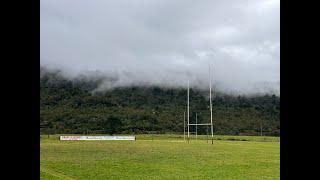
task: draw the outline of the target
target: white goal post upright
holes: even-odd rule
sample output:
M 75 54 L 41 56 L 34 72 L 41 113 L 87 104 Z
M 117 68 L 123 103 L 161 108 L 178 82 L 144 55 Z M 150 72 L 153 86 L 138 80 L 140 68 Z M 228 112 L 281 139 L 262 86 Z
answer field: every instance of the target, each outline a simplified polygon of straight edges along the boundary
M 211 127 L 212 142 L 213 145 L 213 127 L 212 112 L 212 93 L 211 88 L 212 90 L 211 85 L 211 73 L 210 69 L 211 71 L 210 66 L 212 65 L 209 65 L 209 79 L 210 83 L 209 81 L 210 89 L 210 113 Z
M 185 110 L 184 112 L 184 142 L 185 140 Z
M 189 142 L 189 138 L 190 134 L 189 129 L 189 123 L 190 125 L 189 120 L 189 81 L 188 79 L 188 83 L 187 98 L 187 114 L 188 128 L 188 144 Z
M 197 139 L 197 112 L 196 114 L 196 141 Z

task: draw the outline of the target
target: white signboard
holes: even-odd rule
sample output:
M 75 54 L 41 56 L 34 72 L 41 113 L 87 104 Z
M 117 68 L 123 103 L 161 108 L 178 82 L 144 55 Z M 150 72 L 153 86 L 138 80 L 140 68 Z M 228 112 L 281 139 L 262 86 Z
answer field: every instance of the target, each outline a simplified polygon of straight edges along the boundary
M 60 140 L 135 140 L 135 136 L 60 136 Z

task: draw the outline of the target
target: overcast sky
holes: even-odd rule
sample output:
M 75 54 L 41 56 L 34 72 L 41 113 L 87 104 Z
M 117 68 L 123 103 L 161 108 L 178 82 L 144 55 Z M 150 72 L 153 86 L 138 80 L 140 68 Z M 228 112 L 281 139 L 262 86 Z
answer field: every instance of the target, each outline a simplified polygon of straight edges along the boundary
M 116 81 L 103 84 L 100 88 L 138 84 L 150 84 L 172 86 L 185 86 L 188 78 L 191 85 L 208 88 L 208 65 L 213 64 L 213 78 L 215 86 L 222 91 L 246 93 L 265 92 L 273 91 L 280 95 L 280 2 L 276 0 L 130 0 L 41 0 L 41 65 L 49 67 L 62 68 L 70 76 L 75 76 L 80 73 L 96 71 L 109 76 L 114 76 Z

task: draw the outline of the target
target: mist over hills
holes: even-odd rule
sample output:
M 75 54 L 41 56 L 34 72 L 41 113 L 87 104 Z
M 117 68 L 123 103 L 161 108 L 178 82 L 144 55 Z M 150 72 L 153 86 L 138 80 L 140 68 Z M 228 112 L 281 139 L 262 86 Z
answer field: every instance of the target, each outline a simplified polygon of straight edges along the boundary
M 150 79 L 147 74 L 143 74 L 128 72 L 103 72 L 98 70 L 92 71 L 85 71 L 74 73 L 63 68 L 49 68 L 45 66 L 40 66 L 40 77 L 44 74 L 50 73 L 55 74 L 56 77 L 64 78 L 70 80 L 74 82 L 84 81 L 89 82 L 95 82 L 95 88 L 90 90 L 92 93 L 98 92 L 102 92 L 110 90 L 115 88 L 122 87 L 129 87 L 134 86 L 149 87 L 158 86 L 164 88 L 187 88 L 187 81 L 189 80 L 191 88 L 194 88 L 203 91 L 207 91 L 209 88 L 209 77 L 200 77 L 187 72 L 178 74 L 177 72 L 175 76 L 171 75 L 166 76 L 168 77 L 159 76 L 159 79 Z M 223 85 L 218 81 L 213 78 L 213 82 L 212 86 L 214 93 L 221 94 L 227 94 L 237 96 L 237 95 L 252 96 L 256 96 L 268 94 L 270 95 L 274 94 L 280 96 L 280 83 L 263 82 L 251 84 L 248 84 L 249 87 L 243 88 L 237 88 L 235 82 L 234 88 Z

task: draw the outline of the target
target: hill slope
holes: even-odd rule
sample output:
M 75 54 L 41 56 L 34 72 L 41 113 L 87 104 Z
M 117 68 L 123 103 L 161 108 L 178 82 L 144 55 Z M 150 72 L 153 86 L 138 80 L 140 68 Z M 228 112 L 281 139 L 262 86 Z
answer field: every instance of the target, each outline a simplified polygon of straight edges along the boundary
M 93 94 L 92 92 L 100 83 L 99 79 L 91 80 L 87 78 L 80 78 L 69 80 L 65 78 L 56 72 L 46 72 L 42 70 L 40 80 L 40 124 L 42 133 L 130 133 L 134 132 L 138 133 L 155 132 L 163 133 L 166 132 L 183 132 L 183 115 L 186 110 L 186 100 L 187 94 L 186 89 L 172 88 L 148 87 L 129 87 L 117 88 L 101 93 L 97 93 Z M 243 134 L 260 134 L 260 127 L 263 127 L 264 134 L 269 135 L 279 135 L 280 129 L 280 97 L 273 95 L 256 96 L 256 97 L 235 96 L 217 93 L 213 99 L 213 112 L 214 130 L 215 134 L 228 134 L 232 135 Z M 195 112 L 198 116 L 198 122 L 210 122 L 208 93 L 195 89 L 190 89 L 190 121 L 195 123 Z M 201 134 L 206 133 L 206 127 L 200 127 L 197 131 Z

